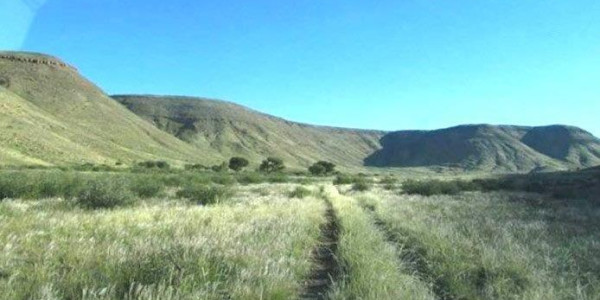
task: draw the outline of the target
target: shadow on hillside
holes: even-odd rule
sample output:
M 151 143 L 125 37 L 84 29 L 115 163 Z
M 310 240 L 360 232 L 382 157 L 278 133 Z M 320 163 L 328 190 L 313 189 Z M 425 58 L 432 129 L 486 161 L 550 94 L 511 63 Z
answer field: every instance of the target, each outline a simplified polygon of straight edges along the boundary
M 472 128 L 465 127 L 461 128 L 446 129 L 435 131 L 405 131 L 391 132 L 385 135 L 380 139 L 381 149 L 373 153 L 363 160 L 364 166 L 381 167 L 422 167 L 439 166 L 458 167 L 465 163 L 475 152 L 476 150 L 469 141 L 476 133 L 477 128 Z

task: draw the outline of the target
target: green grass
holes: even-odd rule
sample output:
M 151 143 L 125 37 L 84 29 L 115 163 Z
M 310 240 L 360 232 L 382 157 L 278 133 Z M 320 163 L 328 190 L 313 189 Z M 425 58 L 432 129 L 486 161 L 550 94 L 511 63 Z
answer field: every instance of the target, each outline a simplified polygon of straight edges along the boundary
M 293 200 L 279 194 L 271 197 L 241 199 L 237 205 L 191 206 L 181 202 L 165 202 L 147 206 L 95 211 L 88 211 L 64 205 L 64 200 L 56 199 L 28 201 L 13 200 L 0 202 L 0 244 L 3 250 L 0 254 L 0 293 L 3 299 L 121 299 L 125 297 L 135 299 L 221 299 L 230 297 L 234 299 L 288 299 L 297 296 L 311 267 L 310 255 L 316 244 L 324 209 L 322 201 L 312 198 Z
M 191 185 L 182 188 L 181 190 L 177 191 L 176 196 L 181 198 L 185 198 L 194 203 L 204 205 L 208 205 L 217 204 L 230 198 L 234 195 L 235 191 L 231 187 L 221 186 L 192 185 Z
M 81 187 L 75 199 L 76 204 L 84 208 L 91 209 L 108 209 L 123 206 L 132 205 L 136 200 L 133 193 L 128 188 L 124 182 L 110 178 L 103 178 L 90 180 Z
M 288 193 L 288 197 L 291 198 L 297 198 L 302 199 L 312 194 L 311 190 L 308 189 L 302 186 L 298 186 Z
M 339 281 L 335 283 L 331 295 L 331 299 L 435 299 L 429 291 L 426 285 L 417 278 L 410 270 L 406 269 L 398 259 L 398 249 L 386 241 L 384 234 L 376 228 L 369 216 L 363 211 L 354 199 L 337 194 L 337 189 L 329 187 L 326 191 L 326 195 L 330 199 L 339 218 L 341 228 L 338 255 L 343 273 Z
M 286 182 L 272 183 L 270 177 L 249 171 L 235 174 L 177 170 L 159 171 L 122 170 L 117 172 L 37 169 L 0 171 L 0 293 L 3 299 L 135 299 L 293 299 L 303 294 L 314 271 L 320 268 L 313 254 L 326 235 L 323 231 L 329 201 L 335 213 L 337 273 L 331 275 L 335 282 L 326 291 L 332 299 L 598 299 L 600 282 L 600 207 L 596 199 L 575 198 L 558 199 L 536 193 L 493 191 L 466 192 L 464 182 L 448 178 L 435 184 L 459 186 L 460 194 L 426 196 L 401 194 L 396 188 L 387 191 L 386 186 L 396 186 L 395 180 L 357 176 L 354 183 L 367 182 L 370 189 L 359 192 L 349 184 L 333 186 L 330 178 L 284 176 Z M 570 175 L 560 179 L 565 185 L 579 187 L 595 181 L 595 172 L 579 176 Z M 240 179 L 247 176 L 256 178 L 253 183 Z M 518 186 L 529 186 L 520 176 Z
M 362 200 L 373 208 L 384 224 L 385 229 L 391 231 L 393 241 L 404 250 L 403 258 L 423 280 L 431 283 L 437 294 L 457 299 L 598 299 L 600 282 L 600 248 L 598 242 L 600 209 L 589 201 L 550 201 L 533 194 L 497 193 L 470 193 L 457 196 L 394 196 L 383 192 Z

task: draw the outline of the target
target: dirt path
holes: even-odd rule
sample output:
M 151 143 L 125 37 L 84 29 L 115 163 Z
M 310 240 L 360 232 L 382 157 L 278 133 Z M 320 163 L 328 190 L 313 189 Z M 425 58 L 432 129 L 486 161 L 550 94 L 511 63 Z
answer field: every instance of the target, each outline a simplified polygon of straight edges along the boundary
M 305 283 L 305 287 L 299 299 L 327 299 L 332 283 L 338 278 L 340 271 L 340 267 L 336 255 L 337 255 L 339 239 L 339 222 L 332 204 L 328 198 L 324 196 L 323 198 L 327 206 L 325 214 L 326 218 L 326 222 L 321 227 L 321 236 L 318 247 L 312 252 L 313 260 L 315 265 L 309 277 Z

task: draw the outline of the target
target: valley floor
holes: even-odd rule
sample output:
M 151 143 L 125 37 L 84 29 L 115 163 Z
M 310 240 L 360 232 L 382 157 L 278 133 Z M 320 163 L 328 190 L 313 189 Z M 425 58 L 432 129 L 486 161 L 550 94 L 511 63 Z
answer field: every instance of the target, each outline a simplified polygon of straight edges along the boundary
M 519 192 L 464 192 L 453 195 L 418 196 L 401 194 L 402 183 L 382 178 L 370 178 L 365 186 L 346 184 L 333 185 L 330 179 L 294 178 L 249 179 L 241 175 L 100 174 L 45 171 L 2 171 L 0 175 L 0 268 L 0 294 L 2 299 L 406 299 L 600 299 L 600 208 L 597 203 L 575 199 L 551 199 L 539 194 Z M 90 183 L 85 178 L 105 183 L 110 189 Z M 97 198 L 90 191 L 114 196 Z M 34 186 L 21 183 L 42 181 Z M 118 200 L 128 205 L 111 205 Z

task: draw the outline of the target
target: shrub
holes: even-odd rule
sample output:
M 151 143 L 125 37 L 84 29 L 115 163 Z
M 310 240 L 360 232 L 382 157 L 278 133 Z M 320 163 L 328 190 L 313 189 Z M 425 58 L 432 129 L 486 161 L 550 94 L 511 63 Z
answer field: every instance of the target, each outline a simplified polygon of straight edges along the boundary
M 278 173 L 280 174 L 275 174 L 267 176 L 266 179 L 268 182 L 273 183 L 282 183 L 289 182 L 290 180 L 290 178 L 284 174 Z
M 138 163 L 138 166 L 143 168 L 152 169 L 156 168 L 159 169 L 163 169 L 165 170 L 170 168 L 170 165 L 165 161 L 145 161 Z
M 258 174 L 256 173 L 246 173 L 248 174 L 244 174 L 238 177 L 237 180 L 240 184 L 255 184 L 262 183 L 264 180 L 264 178 Z
M 184 167 L 185 170 L 194 171 L 206 170 L 211 169 L 203 165 L 199 164 L 186 164 Z
M 225 185 L 232 185 L 236 183 L 236 180 L 232 176 L 225 174 L 221 175 L 216 175 L 211 177 L 210 180 L 212 182 L 216 184 Z
M 326 174 L 326 170 L 323 166 L 318 164 L 314 164 L 308 168 L 308 171 L 313 175 L 317 176 L 321 176 Z
M 7 198 L 20 198 L 31 199 L 51 197 L 61 197 L 70 198 L 76 196 L 83 183 L 82 179 L 74 173 L 61 171 L 49 172 L 44 171 L 40 172 L 36 171 L 19 171 L 17 172 L 9 172 L 0 174 L 0 199 Z
M 299 186 L 295 188 L 295 189 L 288 193 L 288 197 L 291 198 L 297 198 L 302 199 L 310 195 L 311 193 L 311 191 L 305 187 Z
M 180 198 L 185 198 L 198 204 L 205 205 L 217 204 L 233 196 L 234 193 L 232 189 L 228 187 L 222 186 L 216 187 L 218 186 L 194 185 L 189 186 L 185 187 L 177 192 L 176 196 Z
M 370 190 L 372 187 L 372 183 L 366 180 L 357 180 L 352 186 L 352 190 L 362 192 Z
M 397 183 L 398 182 L 397 178 L 390 176 L 386 176 L 380 180 L 380 183 L 386 185 L 392 185 Z
M 270 157 L 263 161 L 259 167 L 259 171 L 267 173 L 280 172 L 285 168 L 283 161 L 281 159 L 273 157 Z
M 133 195 L 122 180 L 98 179 L 93 180 L 89 180 L 80 191 L 76 198 L 76 203 L 85 208 L 91 209 L 112 208 L 120 206 L 125 206 L 134 203 L 135 199 Z
M 17 198 L 21 196 L 27 189 L 24 180 L 20 178 L 19 173 L 4 173 L 0 175 L 0 199 L 11 198 Z
M 481 188 L 479 185 L 472 181 L 460 181 L 462 180 L 446 181 L 434 180 L 424 181 L 406 180 L 402 185 L 404 193 L 409 194 L 417 194 L 426 196 L 437 195 L 454 195 L 459 193 L 463 191 L 471 191 L 480 190 Z
M 309 172 L 313 175 L 319 176 L 331 174 L 335 172 L 335 164 L 325 161 L 319 161 L 308 168 Z
M 164 189 L 164 183 L 158 179 L 153 177 L 138 177 L 133 179 L 129 186 L 130 190 L 134 193 L 140 197 L 147 198 L 155 197 L 161 193 Z
M 393 190 L 397 187 L 393 184 L 384 184 L 383 187 L 386 190 L 391 191 L 389 190 Z
M 238 172 L 248 165 L 249 163 L 247 159 L 240 157 L 232 157 L 229 162 L 229 168 L 237 172 Z
M 338 175 L 337 175 L 333 183 L 335 185 L 351 184 L 355 182 L 355 178 L 349 175 L 344 174 L 340 174 Z

